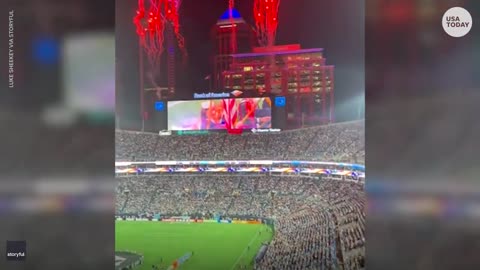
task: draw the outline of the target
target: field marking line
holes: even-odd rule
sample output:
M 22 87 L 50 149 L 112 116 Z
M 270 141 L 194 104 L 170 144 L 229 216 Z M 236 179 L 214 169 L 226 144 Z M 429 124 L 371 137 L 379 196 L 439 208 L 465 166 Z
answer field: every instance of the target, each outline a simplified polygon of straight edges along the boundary
M 235 263 L 231 269 L 232 270 L 234 270 L 236 266 L 244 255 L 248 249 L 248 248 L 254 241 L 259 235 L 259 233 L 257 232 L 261 231 L 261 227 L 259 230 L 257 230 L 255 234 L 249 243 L 245 248 L 244 250 Z

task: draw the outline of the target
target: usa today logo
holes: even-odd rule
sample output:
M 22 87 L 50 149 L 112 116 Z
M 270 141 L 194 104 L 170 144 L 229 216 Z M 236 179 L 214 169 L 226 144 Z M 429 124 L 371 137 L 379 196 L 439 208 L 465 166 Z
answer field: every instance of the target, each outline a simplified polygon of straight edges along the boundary
M 442 24 L 443 28 L 447 34 L 453 37 L 462 37 L 468 34 L 472 27 L 472 17 L 470 13 L 466 9 L 459 7 L 453 7 L 446 11 L 442 19 Z

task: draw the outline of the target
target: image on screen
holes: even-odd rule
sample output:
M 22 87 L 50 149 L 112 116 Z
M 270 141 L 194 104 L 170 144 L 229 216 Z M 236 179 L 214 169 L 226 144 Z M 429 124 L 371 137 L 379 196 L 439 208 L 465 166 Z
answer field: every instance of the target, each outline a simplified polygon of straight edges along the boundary
M 65 105 L 70 109 L 82 112 L 95 113 L 106 113 L 115 111 L 115 51 L 111 49 L 115 47 L 115 37 L 114 33 L 106 32 L 89 32 L 85 33 L 75 34 L 66 37 L 63 43 L 63 75 L 64 73 L 63 85 L 65 89 Z
M 168 102 L 168 126 L 169 130 L 215 130 L 238 129 L 264 129 L 271 128 L 271 111 L 272 103 L 270 98 L 240 98 L 236 99 L 195 100 L 185 101 L 172 101 Z

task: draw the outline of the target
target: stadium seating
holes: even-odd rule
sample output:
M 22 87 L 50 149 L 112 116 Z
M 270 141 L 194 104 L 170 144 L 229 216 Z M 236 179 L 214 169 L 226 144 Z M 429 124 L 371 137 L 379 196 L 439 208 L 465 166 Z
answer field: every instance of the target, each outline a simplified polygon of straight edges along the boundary
M 171 160 L 203 160 L 276 159 L 280 160 L 291 159 L 319 161 L 327 161 L 350 162 L 364 164 L 365 154 L 364 121 L 353 122 L 308 128 L 276 133 L 265 133 L 261 134 L 245 133 L 240 136 L 234 136 L 222 133 L 217 133 L 201 136 L 160 136 L 156 134 L 125 131 L 116 131 L 116 161 L 134 161 Z
M 302 177 L 220 175 L 186 175 L 144 176 L 119 178 L 117 189 L 117 213 L 135 215 L 139 213 L 160 213 L 164 215 L 184 215 L 197 216 L 218 215 L 226 217 L 277 217 L 275 223 L 275 237 L 269 247 L 265 256 L 258 269 L 289 269 L 288 265 L 302 265 L 301 269 L 330 269 L 343 264 L 343 269 L 359 269 L 363 259 L 365 239 L 364 231 L 365 225 L 365 195 L 361 184 L 339 180 Z
M 325 176 L 321 177 L 265 175 L 215 174 L 171 174 L 118 177 L 116 208 L 117 214 L 136 216 L 148 214 L 175 215 L 187 215 L 194 217 L 221 216 L 227 218 L 273 218 L 275 234 L 263 258 L 256 266 L 257 270 L 290 269 L 365 269 L 365 213 L 366 199 L 363 183 L 339 180 Z M 237 136 L 219 133 L 200 136 L 161 136 L 154 134 L 116 130 L 116 161 L 190 160 L 238 160 L 245 159 L 309 160 L 345 162 L 364 164 L 365 151 L 364 142 L 364 121 L 353 122 L 268 134 L 254 134 L 248 133 Z

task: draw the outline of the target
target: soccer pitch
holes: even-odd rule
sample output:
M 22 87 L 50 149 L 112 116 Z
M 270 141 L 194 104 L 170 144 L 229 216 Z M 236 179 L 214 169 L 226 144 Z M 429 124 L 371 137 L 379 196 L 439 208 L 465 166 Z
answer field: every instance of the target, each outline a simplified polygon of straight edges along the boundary
M 144 264 L 137 269 L 142 270 L 151 270 L 153 265 L 160 266 L 160 270 L 165 270 L 175 260 L 189 252 L 193 252 L 193 256 L 183 265 L 178 268 L 182 270 L 227 270 L 240 269 L 240 265 L 248 265 L 247 269 L 253 269 L 253 260 L 263 242 L 270 241 L 272 237 L 271 229 L 265 225 L 239 224 L 209 223 L 169 223 L 150 221 L 116 221 L 115 230 L 115 251 L 133 251 L 144 255 Z

